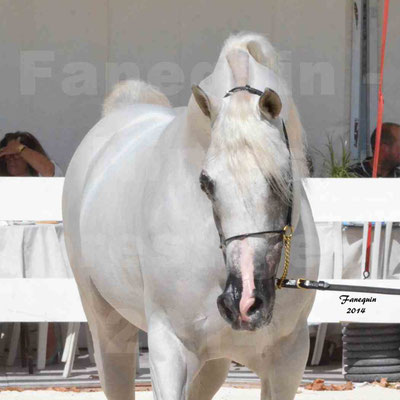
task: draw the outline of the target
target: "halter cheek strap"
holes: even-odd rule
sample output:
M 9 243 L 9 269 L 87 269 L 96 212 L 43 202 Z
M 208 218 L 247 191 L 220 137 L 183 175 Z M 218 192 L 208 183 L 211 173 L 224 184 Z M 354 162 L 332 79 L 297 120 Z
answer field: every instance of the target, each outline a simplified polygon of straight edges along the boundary
M 290 260 L 290 254 L 291 240 L 293 235 L 292 218 L 292 202 L 291 200 L 288 210 L 286 221 L 286 226 L 280 230 L 272 230 L 247 233 L 232 236 L 225 239 L 221 234 L 221 243 L 220 247 L 224 250 L 231 241 L 239 239 L 240 240 L 248 237 L 266 234 L 282 234 L 285 249 L 284 264 L 284 270 L 282 276 L 278 281 L 277 285 L 278 289 L 282 288 L 283 281 L 285 280 L 288 272 Z M 229 96 L 234 93 L 240 91 L 245 91 L 262 97 L 263 92 L 248 85 L 236 87 L 227 92 L 224 98 Z M 282 118 L 282 129 L 284 134 L 285 140 L 289 155 L 290 170 L 292 170 L 292 159 L 288 136 L 285 124 Z M 290 185 L 289 189 L 292 194 L 292 181 L 288 184 Z
M 243 239 L 247 237 L 265 234 L 284 234 L 286 227 L 290 227 L 292 230 L 292 200 L 289 206 L 287 215 L 285 228 L 278 230 L 272 230 L 264 231 L 235 235 L 223 240 L 221 240 L 221 244 L 225 246 L 225 247 L 233 240 L 239 239 Z M 291 163 L 291 156 L 288 138 L 287 131 L 283 119 L 282 124 L 286 144 L 289 152 L 290 158 L 290 165 Z M 289 189 L 292 193 L 292 182 L 289 183 L 290 187 Z

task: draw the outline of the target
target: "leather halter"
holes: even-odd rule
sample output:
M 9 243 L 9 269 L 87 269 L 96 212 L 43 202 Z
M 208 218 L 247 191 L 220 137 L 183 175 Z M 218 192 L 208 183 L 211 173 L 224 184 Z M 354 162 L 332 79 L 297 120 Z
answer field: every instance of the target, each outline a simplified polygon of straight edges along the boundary
M 238 239 L 243 239 L 248 237 L 260 235 L 265 234 L 280 234 L 285 235 L 289 232 L 286 231 L 290 228 L 290 236 L 292 233 L 293 229 L 291 225 L 292 219 L 292 201 L 290 203 L 286 220 L 286 225 L 283 229 L 279 230 L 272 230 L 247 233 L 232 236 L 226 239 L 222 239 L 222 234 L 221 237 L 221 248 L 224 249 L 232 241 Z M 248 85 L 236 87 L 228 91 L 224 97 L 224 98 L 229 96 L 234 93 L 240 91 L 246 91 L 252 94 L 257 95 L 261 97 L 265 93 Z M 287 148 L 289 152 L 289 157 L 290 165 L 291 167 L 291 155 L 288 136 L 285 124 L 281 117 L 282 123 L 282 127 L 284 135 Z M 290 182 L 290 192 L 292 192 L 292 182 Z
M 262 96 L 263 94 L 263 92 L 248 85 L 244 85 L 246 86 L 242 86 L 236 87 L 230 90 L 225 94 L 224 98 L 228 97 L 232 94 L 239 91 L 246 91 L 252 94 L 259 95 L 257 96 Z M 271 90 L 273 89 L 268 89 Z

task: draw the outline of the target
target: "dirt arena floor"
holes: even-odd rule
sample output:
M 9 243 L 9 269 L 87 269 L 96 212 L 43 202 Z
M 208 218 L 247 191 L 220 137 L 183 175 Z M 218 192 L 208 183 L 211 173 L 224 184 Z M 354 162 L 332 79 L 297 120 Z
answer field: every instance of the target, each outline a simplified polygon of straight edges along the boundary
M 89 360 L 89 356 L 84 350 L 76 358 L 71 378 L 62 378 L 64 364 L 47 365 L 45 370 L 35 371 L 35 375 L 29 375 L 27 369 L 20 366 L 18 359 L 13 367 L 7 367 L 4 359 L 0 362 L 0 383 L 0 400 L 107 400 L 100 388 L 97 369 Z M 381 381 L 381 386 L 374 384 L 354 384 L 346 383 L 342 374 L 341 363 L 322 366 L 307 367 L 304 373 L 301 386 L 298 391 L 295 400 L 400 400 L 400 384 L 387 384 Z M 233 363 L 229 372 L 226 383 L 215 396 L 213 400 L 260 400 L 260 381 L 248 368 Z M 140 367 L 136 380 L 136 400 L 149 400 L 154 398 L 152 397 L 148 352 L 140 352 Z M 316 389 L 343 389 L 347 387 L 354 387 L 354 390 L 336 391 L 305 390 L 307 386 Z M 389 385 L 393 388 L 381 387 Z
M 362 386 L 350 391 L 334 392 L 327 391 L 323 392 L 319 391 L 310 391 L 299 389 L 299 393 L 296 395 L 295 400 L 400 400 L 400 390 L 378 387 L 370 385 Z M 103 393 L 98 391 L 94 392 L 65 392 L 45 390 L 29 391 L 22 392 L 14 391 L 4 391 L 0 392 L 0 396 L 1 400 L 107 400 Z M 214 398 L 216 400 L 259 400 L 260 396 L 260 389 L 248 388 L 223 387 Z M 136 393 L 136 400 L 153 400 L 152 391 L 141 391 Z

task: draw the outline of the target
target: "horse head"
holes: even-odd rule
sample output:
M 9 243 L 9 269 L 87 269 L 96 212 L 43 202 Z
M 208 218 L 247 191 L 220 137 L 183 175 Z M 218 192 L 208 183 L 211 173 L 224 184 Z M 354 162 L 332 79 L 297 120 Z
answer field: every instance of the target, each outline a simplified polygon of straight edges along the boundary
M 217 303 L 221 315 L 235 329 L 253 330 L 266 325 L 271 321 L 275 298 L 275 283 L 283 246 L 282 231 L 290 217 L 292 196 L 291 189 L 292 172 L 289 147 L 282 128 L 282 121 L 279 116 L 282 108 L 280 96 L 274 91 L 268 88 L 262 92 L 249 86 L 249 54 L 242 50 L 234 50 L 226 56 L 232 72 L 232 83 L 234 88 L 222 100 L 207 93 L 198 86 L 192 88 L 197 103 L 204 114 L 211 120 L 211 139 L 200 176 L 201 188 L 211 201 L 215 223 L 219 233 L 228 275 L 224 291 L 218 298 Z

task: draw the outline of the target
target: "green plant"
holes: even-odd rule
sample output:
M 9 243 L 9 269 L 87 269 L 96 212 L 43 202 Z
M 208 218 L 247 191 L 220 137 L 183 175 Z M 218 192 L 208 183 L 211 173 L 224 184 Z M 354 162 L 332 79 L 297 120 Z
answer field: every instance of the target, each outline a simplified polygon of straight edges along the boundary
M 347 148 L 345 141 L 341 137 L 341 154 L 336 154 L 332 138 L 328 136 L 328 143 L 325 145 L 327 149 L 327 154 L 320 150 L 316 150 L 319 155 L 323 158 L 323 167 L 328 177 L 337 178 L 352 178 L 358 176 L 350 171 L 351 161 L 351 156 L 350 152 Z

